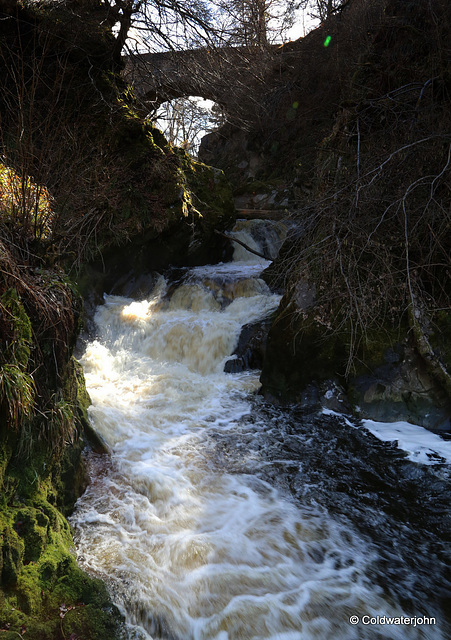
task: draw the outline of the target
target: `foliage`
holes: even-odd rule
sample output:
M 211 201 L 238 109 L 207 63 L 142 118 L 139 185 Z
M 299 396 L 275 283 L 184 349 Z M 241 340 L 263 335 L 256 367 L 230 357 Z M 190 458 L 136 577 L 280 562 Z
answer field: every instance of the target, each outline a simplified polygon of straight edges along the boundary
M 6 343 L 6 348 L 2 354 L 1 361 L 5 362 L 10 361 L 21 366 L 27 366 L 30 353 L 30 349 L 32 337 L 31 330 L 31 323 L 19 298 L 15 288 L 11 288 L 4 292 L 0 299 L 0 306 L 2 326 Z
M 0 216 L 3 224 L 10 224 L 18 226 L 22 229 L 22 233 L 26 236 L 30 235 L 37 239 L 45 239 L 50 236 L 53 214 L 51 206 L 51 197 L 46 187 L 34 183 L 29 176 L 25 175 L 19 177 L 16 172 L 0 163 Z
M 61 452 L 65 442 L 72 439 L 74 420 L 72 409 L 60 391 L 56 395 L 50 390 L 63 388 L 70 353 L 77 324 L 77 299 L 67 285 L 57 276 L 35 270 L 19 263 L 20 253 L 0 240 L 0 351 L 0 411 L 3 437 L 14 437 L 18 455 L 29 457 L 42 440 L 50 442 L 55 455 Z
M 29 319 L 18 297 L 15 289 L 11 289 L 4 292 L 0 299 L 0 319 L 5 340 L 5 345 L 0 358 L 0 415 L 3 421 L 18 431 L 24 420 L 32 418 L 34 407 L 35 385 L 32 377 L 26 370 L 30 354 L 31 336 L 31 328 Z

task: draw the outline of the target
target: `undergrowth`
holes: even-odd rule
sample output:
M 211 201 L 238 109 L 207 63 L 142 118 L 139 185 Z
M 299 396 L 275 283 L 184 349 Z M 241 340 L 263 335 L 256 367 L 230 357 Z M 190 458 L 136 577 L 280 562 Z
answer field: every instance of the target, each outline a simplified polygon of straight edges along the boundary
M 451 9 L 447 2 L 439 0 L 409 9 L 404 2 L 389 0 L 385 3 L 385 18 L 372 35 L 372 39 L 357 65 L 350 86 L 345 90 L 332 133 L 322 141 L 316 161 L 315 191 L 300 203 L 294 217 L 303 230 L 277 265 L 293 295 L 301 282 L 308 282 L 315 289 L 316 301 L 314 309 L 300 309 L 294 313 L 293 322 L 299 326 L 321 325 L 326 333 L 336 332 L 345 341 L 348 354 L 341 373 L 347 376 L 358 368 L 362 347 L 369 350 L 385 331 L 388 347 L 391 337 L 407 332 L 431 362 L 434 356 L 427 337 L 433 333 L 438 314 L 451 311 L 449 281 L 451 270 L 451 86 L 448 64 L 450 51 Z

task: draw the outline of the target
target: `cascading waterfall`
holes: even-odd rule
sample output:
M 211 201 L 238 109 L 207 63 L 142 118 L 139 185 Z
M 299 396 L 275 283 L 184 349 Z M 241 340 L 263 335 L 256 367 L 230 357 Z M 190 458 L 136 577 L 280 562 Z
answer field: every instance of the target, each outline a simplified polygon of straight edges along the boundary
M 108 295 L 96 314 L 97 338 L 87 345 L 82 361 L 93 405 L 89 410 L 94 426 L 111 447 L 112 457 L 91 455 L 91 481 L 73 516 L 79 560 L 86 569 L 107 580 L 115 600 L 127 618 L 129 638 L 180 640 L 287 640 L 381 638 L 443 638 L 440 627 L 387 626 L 380 630 L 350 625 L 349 616 L 402 616 L 404 608 L 373 582 L 370 569 L 378 549 L 348 523 L 331 516 L 324 506 L 297 504 L 259 474 L 258 451 L 252 447 L 247 450 L 239 436 L 252 407 L 251 399 L 259 384 L 259 372 L 224 373 L 224 365 L 236 345 L 242 325 L 265 318 L 276 309 L 279 300 L 258 277 L 266 263 L 252 256 L 248 262 L 240 247 L 236 262 L 192 269 L 177 285 L 169 285 L 162 276 L 147 300 L 139 301 Z M 226 434 L 233 444 L 220 459 L 212 454 L 211 439 Z M 233 467 L 234 448 L 240 459 L 240 472 Z

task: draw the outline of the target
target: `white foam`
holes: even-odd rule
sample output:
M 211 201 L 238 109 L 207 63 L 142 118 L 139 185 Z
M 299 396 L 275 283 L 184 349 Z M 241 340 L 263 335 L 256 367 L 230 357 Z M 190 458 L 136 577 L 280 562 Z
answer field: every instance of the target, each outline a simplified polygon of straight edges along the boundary
M 388 423 L 384 422 L 379 422 L 368 419 L 363 419 L 360 424 L 364 427 L 380 440 L 386 442 L 395 442 L 399 448 L 407 453 L 410 460 L 423 464 L 429 465 L 441 463 L 451 463 L 451 441 L 444 440 L 441 436 L 430 431 L 423 427 L 403 421 L 392 422 Z M 323 408 L 321 412 L 325 415 L 334 415 L 344 420 L 347 425 L 353 428 L 359 428 L 359 426 L 353 423 L 344 415 L 329 409 Z
M 196 267 L 191 270 L 192 276 L 201 277 L 237 277 L 241 276 L 246 277 L 258 277 L 264 269 L 271 264 L 270 260 L 259 259 L 259 261 L 254 262 L 240 261 L 225 263 L 220 263 L 216 265 L 208 265 Z
M 403 421 L 388 423 L 378 422 L 371 420 L 363 420 L 362 423 L 364 427 L 381 440 L 387 442 L 397 442 L 398 447 L 407 453 L 410 460 L 424 464 L 436 464 L 440 462 L 451 463 L 451 441 L 446 441 L 438 435 L 420 426 L 414 425 Z

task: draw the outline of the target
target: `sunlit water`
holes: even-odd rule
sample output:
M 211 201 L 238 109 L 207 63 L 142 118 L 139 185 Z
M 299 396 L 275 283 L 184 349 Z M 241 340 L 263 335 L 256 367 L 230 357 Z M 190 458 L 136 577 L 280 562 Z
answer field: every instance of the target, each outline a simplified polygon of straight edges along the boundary
M 129 637 L 174 640 L 287 640 L 380 638 L 445 639 L 440 624 L 429 626 L 351 626 L 349 616 L 401 616 L 406 609 L 373 579 L 378 547 L 344 518 L 332 516 L 326 505 L 311 499 L 295 501 L 263 471 L 266 463 L 248 437 L 265 443 L 265 418 L 249 427 L 260 372 L 224 373 L 224 364 L 233 352 L 243 324 L 263 319 L 277 308 L 279 300 L 257 276 L 265 263 L 241 252 L 233 264 L 194 268 L 176 287 L 161 278 L 148 300 L 139 301 L 108 295 L 96 314 L 97 337 L 86 348 L 82 361 L 92 402 L 90 414 L 94 426 L 112 448 L 112 456 L 90 456 L 91 484 L 72 517 L 80 562 L 86 569 L 107 580 L 114 599 L 127 618 Z M 217 441 L 223 437 L 228 444 L 218 456 Z M 427 611 L 407 611 L 408 615 L 427 615 Z

